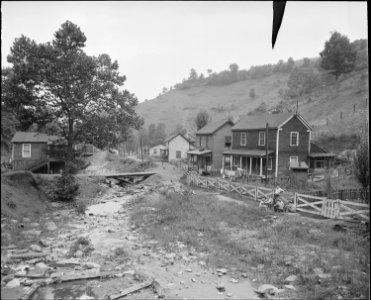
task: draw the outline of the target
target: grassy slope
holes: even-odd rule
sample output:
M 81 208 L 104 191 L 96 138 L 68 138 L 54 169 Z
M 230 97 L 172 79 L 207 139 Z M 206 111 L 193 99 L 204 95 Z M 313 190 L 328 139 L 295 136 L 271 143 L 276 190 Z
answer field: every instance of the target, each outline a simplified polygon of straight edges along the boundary
M 269 283 L 281 288 L 286 284 L 285 279 L 290 275 L 295 275 L 299 278 L 292 284 L 298 289 L 297 293 L 289 293 L 289 298 L 300 299 L 341 299 L 337 296 L 347 299 L 369 295 L 368 279 L 369 275 L 369 235 L 362 226 L 352 228 L 350 223 L 345 233 L 336 231 L 332 228 L 336 221 L 305 218 L 294 214 L 288 215 L 284 214 L 276 215 L 277 219 L 273 221 L 272 214 L 258 209 L 257 203 L 248 200 L 244 201 L 248 206 L 217 200 L 215 196 L 202 194 L 189 197 L 173 193 L 165 194 L 156 199 L 144 197 L 136 202 L 131 221 L 142 229 L 149 238 L 158 240 L 160 245 L 169 251 L 174 252 L 178 251 L 177 244 L 180 242 L 186 245 L 189 250 L 197 253 L 206 261 L 208 266 L 213 268 L 224 267 L 230 270 L 229 274 L 238 279 L 244 272 L 251 281 L 255 277 L 255 285 Z M 320 281 L 316 273 L 316 268 L 320 268 L 331 277 Z
M 265 78 L 247 80 L 224 86 L 209 86 L 195 87 L 185 90 L 173 90 L 152 100 L 138 104 L 137 113 L 144 118 L 146 127 L 161 122 L 165 123 L 169 132 L 179 123 L 192 130 L 193 121 L 198 111 L 202 109 L 207 109 L 214 120 L 220 119 L 229 115 L 238 118 L 257 107 L 261 102 L 265 101 L 269 107 L 276 105 L 281 99 L 278 92 L 281 89 L 287 89 L 288 74 L 274 74 Z M 353 116 L 353 105 L 356 104 L 357 109 L 365 109 L 365 99 L 368 95 L 368 75 L 367 70 L 350 73 L 344 78 L 315 90 L 311 94 L 306 96 L 304 101 L 299 101 L 299 111 L 314 127 L 314 136 L 321 132 L 329 132 L 337 134 L 347 132 L 352 132 L 357 126 L 357 115 Z M 255 99 L 250 99 L 249 92 L 253 87 L 257 95 Z M 343 120 L 340 124 L 339 118 L 340 112 L 343 112 Z M 295 105 L 297 99 L 293 99 L 291 104 Z M 326 118 L 329 118 L 329 126 L 326 125 Z M 219 107 L 221 112 L 214 111 Z

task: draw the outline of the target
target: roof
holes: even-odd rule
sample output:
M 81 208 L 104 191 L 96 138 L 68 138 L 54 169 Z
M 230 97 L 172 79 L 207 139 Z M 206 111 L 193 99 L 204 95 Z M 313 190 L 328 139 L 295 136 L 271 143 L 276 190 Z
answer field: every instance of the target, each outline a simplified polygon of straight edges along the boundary
M 335 157 L 336 155 L 337 154 L 329 153 L 324 153 L 322 152 L 316 153 L 311 152 L 307 155 L 312 158 L 328 157 Z
M 223 152 L 223 155 L 240 155 L 247 156 L 260 157 L 264 157 L 266 154 L 266 150 L 255 149 L 251 150 L 241 149 L 233 149 Z M 268 155 L 274 153 L 274 151 L 270 150 L 268 150 Z
M 252 115 L 254 116 L 248 115 L 242 118 L 236 125 L 232 127 L 232 130 L 260 129 L 265 129 L 267 122 L 269 128 L 273 129 L 278 128 L 282 126 L 295 116 L 309 129 L 312 130 L 311 126 L 308 123 L 300 114 L 296 113 L 297 114 L 289 113 L 280 113 L 278 114 L 268 114 Z
M 207 154 L 212 153 L 212 150 L 206 150 L 197 149 L 189 151 L 186 153 L 194 155 L 201 155 L 199 156 Z
M 185 136 L 180 133 L 178 133 L 176 134 L 172 136 L 171 136 L 164 141 L 167 143 L 168 143 L 173 139 L 179 135 L 184 139 L 191 144 L 194 143 L 189 139 L 185 137 Z
M 311 149 L 310 153 L 328 153 L 328 151 L 327 151 L 323 148 L 312 142 L 311 141 L 311 146 L 310 144 Z
M 290 169 L 302 170 L 306 170 L 309 169 L 309 166 L 304 162 L 291 161 L 290 164 Z
M 208 124 L 196 132 L 196 135 L 211 134 L 212 134 L 218 130 L 226 124 L 228 124 L 228 123 L 232 126 L 234 126 L 234 124 L 232 121 L 228 120 L 218 120 L 220 121 L 215 121 Z
M 156 145 L 151 147 L 150 149 L 154 148 L 159 147 L 163 149 L 167 148 L 166 147 L 166 146 L 162 144 L 158 144 Z
M 57 140 L 64 139 L 60 136 L 52 135 L 44 134 L 46 133 L 34 132 L 27 132 L 17 131 L 14 135 L 11 141 L 12 143 L 21 142 L 28 142 L 33 143 L 31 142 L 45 143 L 52 142 Z

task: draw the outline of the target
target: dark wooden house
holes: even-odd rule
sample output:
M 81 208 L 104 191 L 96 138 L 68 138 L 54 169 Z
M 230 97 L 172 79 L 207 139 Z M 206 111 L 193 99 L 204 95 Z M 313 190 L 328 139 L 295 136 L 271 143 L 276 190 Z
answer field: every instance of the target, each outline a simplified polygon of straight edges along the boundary
M 247 116 L 241 119 L 236 125 L 232 127 L 232 149 L 223 152 L 223 168 L 230 169 L 237 167 L 243 170 L 244 174 L 252 174 L 264 177 L 267 163 L 268 176 L 278 176 L 283 174 L 288 175 L 290 168 L 290 163 L 294 162 L 298 164 L 304 163 L 308 164 L 311 151 L 311 134 L 312 128 L 308 122 L 298 113 L 281 113 L 279 114 L 266 114 L 251 116 Z M 267 123 L 268 125 L 268 135 L 267 132 Z
M 11 140 L 12 146 L 12 168 L 15 170 L 27 170 L 40 173 L 58 173 L 65 167 L 65 162 L 61 159 L 52 157 L 48 154 L 48 150 L 55 145 L 55 142 L 63 140 L 60 136 L 48 135 L 44 133 L 32 132 L 23 132 L 17 131 Z

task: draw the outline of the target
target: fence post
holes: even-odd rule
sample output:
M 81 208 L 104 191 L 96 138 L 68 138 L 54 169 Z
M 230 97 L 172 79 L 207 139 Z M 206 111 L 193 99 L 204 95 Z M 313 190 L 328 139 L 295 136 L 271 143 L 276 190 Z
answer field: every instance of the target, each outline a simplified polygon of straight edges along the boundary
M 229 179 L 229 191 L 231 192 L 232 191 L 231 186 L 231 176 Z
M 297 207 L 297 192 L 295 192 L 294 195 L 294 201 L 295 211 Z
M 255 201 L 259 200 L 257 199 L 258 197 L 257 198 L 258 193 L 258 189 L 257 184 L 256 182 L 255 189 Z
M 336 201 L 335 217 L 335 219 L 339 219 L 341 217 L 340 212 L 340 201 L 338 198 Z

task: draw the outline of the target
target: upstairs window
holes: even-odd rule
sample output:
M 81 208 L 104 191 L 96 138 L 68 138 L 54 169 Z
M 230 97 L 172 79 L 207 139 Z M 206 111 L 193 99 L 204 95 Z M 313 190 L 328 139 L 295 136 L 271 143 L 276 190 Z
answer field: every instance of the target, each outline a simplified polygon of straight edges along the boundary
M 201 136 L 199 136 L 198 138 L 199 144 L 200 149 L 202 145 L 201 142 Z
M 225 147 L 231 147 L 231 136 L 225 136 Z
M 181 159 L 181 151 L 176 151 L 176 159 Z
M 27 158 L 31 157 L 31 144 L 22 144 L 22 157 Z
M 247 134 L 245 133 L 241 133 L 240 138 L 240 144 L 241 146 L 245 146 L 247 143 Z
M 290 164 L 292 162 L 296 162 L 297 164 L 298 160 L 298 156 L 290 156 Z
M 265 132 L 259 132 L 259 138 L 258 145 L 260 146 L 264 146 L 265 144 Z
M 299 144 L 299 132 L 291 132 L 290 135 L 290 146 L 298 146 Z

